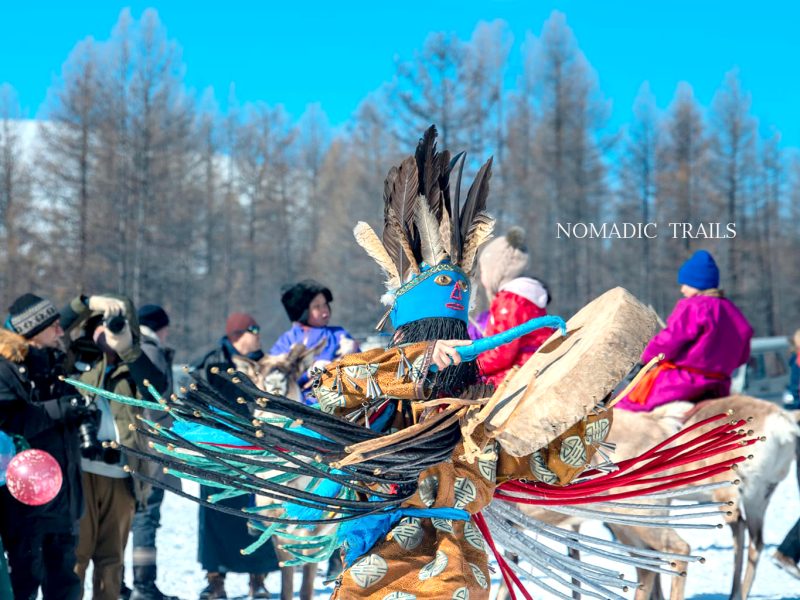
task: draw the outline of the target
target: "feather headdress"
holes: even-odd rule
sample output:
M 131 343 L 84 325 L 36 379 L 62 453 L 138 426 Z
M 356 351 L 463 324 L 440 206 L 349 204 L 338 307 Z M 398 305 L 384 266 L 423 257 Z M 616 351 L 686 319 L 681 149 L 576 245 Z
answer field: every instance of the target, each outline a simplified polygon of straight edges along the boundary
M 384 225 L 381 239 L 367 223 L 359 222 L 354 231 L 356 240 L 379 265 L 385 274 L 388 294 L 384 296 L 384 302 L 391 304 L 399 288 L 407 286 L 425 270 L 447 263 L 468 275 L 474 269 L 478 248 L 491 238 L 494 221 L 486 211 L 492 163 L 491 158 L 481 166 L 468 192 L 462 208 L 461 187 L 465 157 L 463 151 L 452 158 L 448 150 L 438 152 L 436 146 L 437 129 L 432 125 L 425 132 L 419 142 L 414 156 L 409 156 L 398 166 L 390 168 L 384 184 Z

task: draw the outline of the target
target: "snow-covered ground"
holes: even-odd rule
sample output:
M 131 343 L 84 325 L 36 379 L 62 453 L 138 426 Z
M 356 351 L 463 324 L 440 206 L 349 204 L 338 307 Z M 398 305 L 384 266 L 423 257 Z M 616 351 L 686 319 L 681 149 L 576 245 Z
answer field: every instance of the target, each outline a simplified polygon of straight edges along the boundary
M 163 508 L 163 522 L 158 539 L 159 585 L 164 592 L 177 595 L 186 600 L 195 600 L 204 585 L 204 574 L 196 561 L 197 538 L 197 505 L 168 493 Z M 766 516 L 765 547 L 750 597 L 754 600 L 800 599 L 800 582 L 775 566 L 768 558 L 800 513 L 800 498 L 793 468 L 789 475 L 776 490 Z M 733 553 L 730 531 L 726 528 L 721 530 L 686 530 L 681 534 L 691 544 L 693 552 L 706 558 L 706 564 L 695 563 L 690 566 L 685 597 L 696 600 L 723 600 L 728 598 L 733 568 Z M 229 597 L 245 596 L 247 592 L 247 575 L 230 574 L 226 584 Z M 585 525 L 583 532 L 607 538 L 606 529 L 594 523 Z M 324 585 L 322 578 L 318 576 L 316 600 L 329 598 L 331 588 Z M 276 599 L 280 588 L 278 572 L 269 575 L 268 586 Z M 131 580 L 130 547 L 126 556 L 127 580 Z M 550 598 L 530 585 L 534 598 Z M 494 589 L 499 584 L 495 576 Z

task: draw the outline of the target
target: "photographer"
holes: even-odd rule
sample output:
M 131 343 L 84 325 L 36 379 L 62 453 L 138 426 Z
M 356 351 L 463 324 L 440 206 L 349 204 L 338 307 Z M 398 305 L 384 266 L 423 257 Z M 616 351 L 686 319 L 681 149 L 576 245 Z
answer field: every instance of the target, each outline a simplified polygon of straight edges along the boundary
M 78 444 L 79 436 L 78 430 L 83 411 L 71 401 L 75 396 L 74 390 L 59 381 L 65 357 L 59 348 L 63 334 L 57 310 L 50 301 L 31 294 L 24 294 L 11 305 L 8 318 L 0 332 L 0 428 L 7 433 L 22 436 L 32 448 L 43 450 L 52 455 L 60 466 L 63 477 L 62 488 L 53 500 L 41 506 L 30 506 L 13 499 L 6 486 L 0 487 L 0 534 L 8 555 L 14 597 L 20 599 L 35 598 L 40 587 L 45 600 L 79 598 L 81 593 L 80 581 L 74 572 L 77 525 L 83 506 Z
M 85 399 L 97 410 L 96 429 L 81 439 L 83 456 L 81 463 L 86 509 L 80 523 L 75 569 L 82 582 L 90 560 L 94 565 L 93 596 L 94 600 L 115 600 L 119 597 L 124 549 L 130 531 L 136 504 L 145 505 L 151 486 L 130 477 L 125 467 L 152 477 L 156 465 L 122 453 L 116 448 L 121 445 L 145 451 L 147 441 L 131 428 L 143 413 L 142 409 L 87 395 Z M 89 349 L 93 346 L 98 350 L 90 364 L 82 359 L 92 354 L 86 350 L 75 362 L 81 380 L 88 384 L 127 396 L 150 397 L 143 382 L 147 380 L 162 394 L 168 389 L 168 378 L 142 350 L 141 337 L 136 313 L 131 302 L 125 299 L 110 298 L 106 305 L 99 307 L 89 302 L 73 302 L 71 307 L 77 321 L 84 322 L 83 335 L 75 344 L 80 348 Z

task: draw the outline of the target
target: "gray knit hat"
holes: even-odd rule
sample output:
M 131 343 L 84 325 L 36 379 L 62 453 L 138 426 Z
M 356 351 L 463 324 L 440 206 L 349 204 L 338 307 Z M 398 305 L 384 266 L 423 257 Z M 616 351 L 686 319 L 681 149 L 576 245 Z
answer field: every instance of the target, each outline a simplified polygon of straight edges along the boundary
M 527 266 L 529 257 L 527 246 L 525 242 L 526 233 L 522 228 L 515 226 L 510 228 L 506 234 L 491 241 L 484 246 L 478 259 L 481 275 L 481 280 L 486 288 L 486 292 L 490 301 L 495 296 L 502 285 L 520 276 Z
M 28 339 L 32 338 L 59 319 L 59 312 L 51 302 L 28 292 L 14 301 L 9 309 L 9 316 L 6 322 L 6 327 Z

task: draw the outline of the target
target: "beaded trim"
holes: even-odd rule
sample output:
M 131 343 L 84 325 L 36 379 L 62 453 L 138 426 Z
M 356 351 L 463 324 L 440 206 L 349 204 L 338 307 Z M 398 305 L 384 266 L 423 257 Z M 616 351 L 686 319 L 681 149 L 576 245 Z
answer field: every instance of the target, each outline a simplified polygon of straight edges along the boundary
M 458 266 L 451 263 L 441 263 L 432 267 L 426 271 L 420 274 L 410 281 L 398 288 L 395 294 L 395 298 L 400 296 L 431 276 L 443 271 L 454 271 L 463 275 L 468 281 L 468 277 L 464 271 Z

